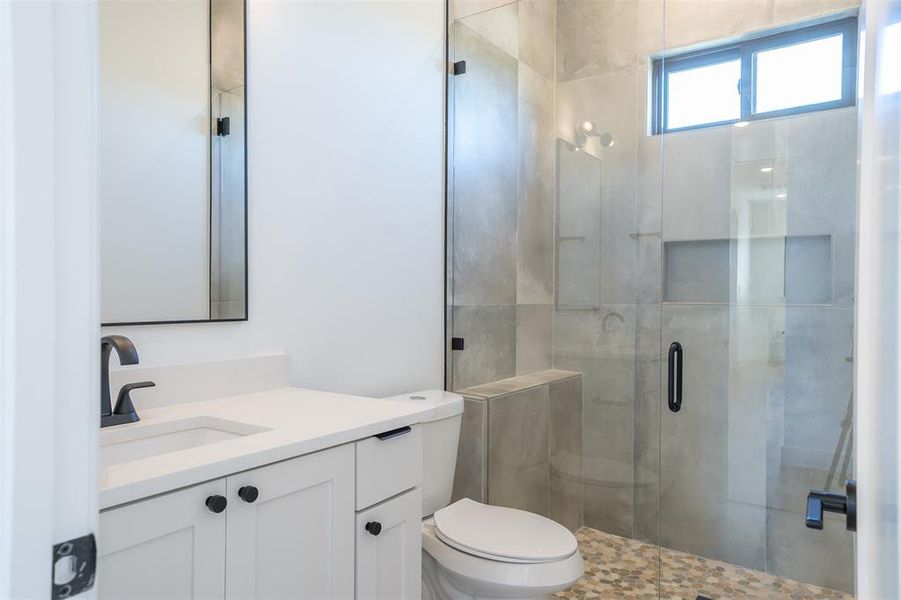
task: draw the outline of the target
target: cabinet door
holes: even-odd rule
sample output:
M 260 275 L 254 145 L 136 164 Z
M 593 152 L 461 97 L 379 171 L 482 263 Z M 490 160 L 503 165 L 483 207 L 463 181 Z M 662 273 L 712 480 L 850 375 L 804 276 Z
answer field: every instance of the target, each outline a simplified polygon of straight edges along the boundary
M 226 513 L 213 513 L 206 505 L 207 498 L 214 495 L 225 496 L 225 479 L 215 481 L 159 496 L 102 512 L 99 519 L 99 597 L 105 599 L 200 599 L 224 597 Z
M 256 469 L 227 478 L 227 496 L 229 500 L 226 563 L 226 597 L 232 600 L 253 598 L 271 600 L 284 598 L 301 599 L 351 598 L 353 594 L 354 516 L 354 450 L 352 444 Z M 242 499 L 238 492 L 246 485 L 257 489 L 258 497 L 251 502 Z
M 398 496 L 357 514 L 356 523 L 356 597 L 360 599 L 372 599 L 395 600 L 421 598 L 421 493 L 418 488 Z

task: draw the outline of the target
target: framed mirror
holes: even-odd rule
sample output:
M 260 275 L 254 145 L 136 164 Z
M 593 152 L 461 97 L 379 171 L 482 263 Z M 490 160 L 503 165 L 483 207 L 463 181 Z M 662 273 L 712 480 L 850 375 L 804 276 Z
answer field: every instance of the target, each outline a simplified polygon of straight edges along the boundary
M 107 325 L 247 320 L 247 245 L 245 0 L 101 0 L 99 4 L 99 81 L 101 248 L 101 322 Z

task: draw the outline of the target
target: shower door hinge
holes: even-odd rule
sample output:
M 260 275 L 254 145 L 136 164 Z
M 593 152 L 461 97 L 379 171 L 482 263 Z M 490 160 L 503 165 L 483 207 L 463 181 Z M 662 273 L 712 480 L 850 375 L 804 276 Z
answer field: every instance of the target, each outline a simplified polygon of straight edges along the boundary
M 222 117 L 216 119 L 216 135 L 223 137 L 230 135 L 230 117 Z
M 464 350 L 464 338 L 460 337 L 452 337 L 451 344 L 451 349 L 455 351 L 460 351 Z
M 453 63 L 453 74 L 456 76 L 461 75 L 466 73 L 466 60 L 461 60 L 463 61 L 458 61 Z

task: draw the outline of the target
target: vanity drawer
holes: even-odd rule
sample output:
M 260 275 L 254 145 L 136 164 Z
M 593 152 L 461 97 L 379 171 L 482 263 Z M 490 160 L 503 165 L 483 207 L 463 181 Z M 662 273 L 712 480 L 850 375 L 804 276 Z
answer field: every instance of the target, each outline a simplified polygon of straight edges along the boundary
M 356 510 L 362 509 L 382 501 L 404 491 L 420 485 L 422 477 L 422 448 L 421 427 L 416 425 L 390 431 L 356 442 Z

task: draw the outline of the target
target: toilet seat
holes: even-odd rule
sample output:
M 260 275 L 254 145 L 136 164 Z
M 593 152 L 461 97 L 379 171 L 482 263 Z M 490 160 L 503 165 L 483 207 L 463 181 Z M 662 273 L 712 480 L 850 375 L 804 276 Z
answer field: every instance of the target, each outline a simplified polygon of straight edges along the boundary
M 422 533 L 423 561 L 424 578 L 430 578 L 439 588 L 449 584 L 468 598 L 541 598 L 567 588 L 580 578 L 585 568 L 581 555 L 577 550 L 563 560 L 535 563 L 521 563 L 485 558 L 457 549 L 439 538 L 433 517 L 423 521 Z M 423 597 L 440 599 L 459 598 L 455 593 Z
M 435 533 L 441 541 L 467 554 L 500 562 L 528 564 L 548 563 L 560 561 L 574 554 L 577 549 L 577 541 L 571 532 L 561 525 L 545 517 L 525 511 L 510 508 L 486 505 L 465 498 L 434 513 Z

